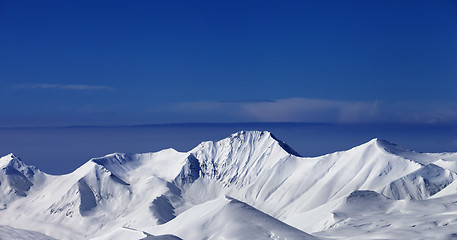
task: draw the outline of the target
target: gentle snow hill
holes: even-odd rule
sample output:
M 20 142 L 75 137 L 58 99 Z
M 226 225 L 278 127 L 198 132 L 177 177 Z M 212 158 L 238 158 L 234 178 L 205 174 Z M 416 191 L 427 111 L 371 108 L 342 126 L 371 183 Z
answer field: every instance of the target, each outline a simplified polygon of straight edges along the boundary
M 181 214 L 177 217 L 169 222 L 163 225 L 151 228 L 149 232 L 156 233 L 164 233 L 173 232 L 184 239 L 196 240 L 203 239 L 285 239 L 300 239 L 305 240 L 310 239 L 318 239 L 314 237 L 288 225 L 244 203 L 229 197 L 221 197 L 196 206 Z
M 287 239 L 314 239 L 307 232 L 319 232 L 319 236 L 336 237 L 325 233 L 340 233 L 337 229 L 344 229 L 342 236 L 347 236 L 351 225 L 358 223 L 358 219 L 390 221 L 389 216 L 400 218 L 405 214 L 418 221 L 420 207 L 415 207 L 408 213 L 403 212 L 409 206 L 431 205 L 439 213 L 445 211 L 440 205 L 452 210 L 457 198 L 456 175 L 457 165 L 457 153 L 417 153 L 380 139 L 375 139 L 348 150 L 317 157 L 302 157 L 284 142 L 265 131 L 242 131 L 216 142 L 204 142 L 187 152 L 178 152 L 172 149 L 166 149 L 158 152 L 134 154 L 115 153 L 90 160 L 70 174 L 58 176 L 47 175 L 36 168 L 28 165 L 12 154 L 0 158 L 0 224 L 12 228 L 39 232 L 57 239 L 111 239 L 115 237 L 127 236 L 132 239 L 189 238 L 195 239 L 225 237 L 234 238 Z M 455 221 L 429 211 L 425 223 L 420 225 L 424 230 L 435 218 L 444 221 L 447 237 L 457 221 L 457 216 L 450 214 L 445 216 L 455 217 Z M 354 232 L 366 237 L 367 231 L 385 233 L 370 223 L 370 228 L 356 227 L 352 228 Z M 397 224 L 394 229 L 399 236 L 410 230 L 406 225 Z M 365 211 L 360 211 L 359 206 L 364 206 Z
M 143 231 L 132 229 L 133 228 L 122 227 L 102 236 L 91 239 L 94 240 L 122 240 L 131 239 L 152 240 L 182 240 L 182 239 L 174 235 L 168 235 L 170 234 L 155 236 L 150 234 Z
M 328 239 L 345 239 L 352 240 L 385 239 L 397 240 L 410 239 L 428 240 L 432 239 L 447 240 L 457 238 L 456 223 L 457 225 L 457 212 L 456 195 L 452 195 L 439 198 L 433 198 L 421 200 L 398 200 L 386 199 L 385 197 L 374 192 L 362 191 L 366 193 L 357 192 L 355 199 L 350 200 L 352 194 L 343 200 L 331 211 L 334 219 L 333 225 L 324 231 L 312 233 L 316 236 Z
M 396 144 L 389 142 L 385 140 L 377 139 L 378 145 L 386 151 L 398 156 L 415 161 L 423 165 L 427 165 L 431 163 L 434 163 L 439 166 L 453 171 L 455 172 L 457 169 L 457 153 L 421 153 L 406 149 Z M 446 167 L 446 163 L 442 162 L 452 163 Z

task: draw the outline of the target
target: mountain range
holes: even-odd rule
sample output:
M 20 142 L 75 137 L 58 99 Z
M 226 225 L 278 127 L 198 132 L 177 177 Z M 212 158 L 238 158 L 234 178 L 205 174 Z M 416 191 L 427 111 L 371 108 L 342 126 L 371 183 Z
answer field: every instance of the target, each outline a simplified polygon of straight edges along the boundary
M 10 154 L 0 158 L 0 238 L 11 239 L 448 239 L 457 238 L 457 166 L 457 153 L 421 153 L 408 150 L 387 141 L 375 138 L 366 143 L 348 150 L 315 157 L 302 157 L 283 141 L 266 131 L 242 131 L 216 142 L 204 142 L 187 152 L 179 152 L 173 149 L 166 149 L 158 152 L 133 154 L 117 153 L 91 159 L 73 172 L 65 175 L 49 175 L 25 163 L 17 156 Z

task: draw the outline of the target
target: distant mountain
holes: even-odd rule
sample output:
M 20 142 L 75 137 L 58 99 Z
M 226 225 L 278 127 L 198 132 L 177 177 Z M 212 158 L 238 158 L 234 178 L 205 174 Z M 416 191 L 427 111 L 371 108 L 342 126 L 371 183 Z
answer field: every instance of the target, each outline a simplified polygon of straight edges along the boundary
M 38 234 L 42 237 L 61 239 L 314 239 L 320 238 L 373 239 L 384 236 L 385 226 L 390 230 L 387 239 L 403 239 L 413 235 L 420 238 L 420 234 L 411 233 L 408 224 L 388 225 L 405 216 L 410 217 L 404 220 L 415 222 L 415 231 L 425 231 L 427 224 L 432 224 L 430 228 L 439 232 L 430 237 L 446 239 L 453 235 L 457 217 L 457 153 L 417 153 L 378 138 L 348 150 L 311 158 L 302 157 L 284 142 L 278 139 L 269 132 L 251 131 L 242 131 L 216 142 L 203 142 L 187 153 L 168 149 L 153 153 L 130 154 L 116 153 L 90 160 L 70 174 L 57 176 L 47 174 L 32 166 L 28 166 L 12 154 L 0 158 L 0 226 L 0 238 L 13 231 L 17 235 Z M 425 212 L 418 206 L 433 207 Z M 445 216 L 450 219 L 446 222 L 441 222 Z M 374 226 L 382 218 L 384 223 Z M 420 220 L 420 211 L 425 213 Z

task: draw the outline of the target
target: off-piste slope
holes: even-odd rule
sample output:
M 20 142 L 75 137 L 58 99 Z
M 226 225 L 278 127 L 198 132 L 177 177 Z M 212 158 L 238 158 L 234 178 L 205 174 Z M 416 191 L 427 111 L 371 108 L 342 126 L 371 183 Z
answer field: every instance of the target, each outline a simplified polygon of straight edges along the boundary
M 23 239 L 44 240 L 57 240 L 54 238 L 52 238 L 41 233 L 33 231 L 29 231 L 21 229 L 14 228 L 6 226 L 0 226 L 0 239 L 10 240 L 14 239 L 14 240 L 19 239 Z
M 266 132 L 256 132 L 248 134 L 241 132 L 216 143 L 210 142 L 203 143 L 191 151 L 200 162 L 201 167 L 200 172 L 202 184 L 194 184 L 189 190 L 201 191 L 203 185 L 208 185 L 207 180 L 212 183 L 218 183 L 220 192 L 242 199 L 248 203 L 274 216 L 282 218 L 315 208 L 334 199 L 345 196 L 356 190 L 362 189 L 381 190 L 394 181 L 423 167 L 421 163 L 393 154 L 385 149 L 383 140 L 374 139 L 367 143 L 349 150 L 314 158 L 302 158 L 284 150 L 271 134 Z M 220 195 L 212 192 L 205 196 Z
M 327 204 L 319 209 L 316 221 L 324 219 L 331 225 L 323 231 L 317 232 L 313 232 L 314 235 L 325 238 L 334 239 L 347 239 L 354 240 L 377 239 L 419 239 L 423 240 L 436 239 L 445 240 L 456 239 L 457 235 L 457 213 L 456 194 L 443 197 L 418 200 L 396 200 L 387 198 L 378 193 L 371 191 L 357 191 L 333 204 Z M 328 211 L 325 219 L 324 212 Z
M 0 177 L 0 209 L 7 207 L 8 203 L 17 199 L 27 196 L 32 186 L 39 189 L 47 175 L 43 173 L 35 167 L 26 165 L 17 157 L 13 154 L 9 154 L 5 156 L 0 158 L 0 170 L 1 168 Z
M 294 239 L 313 240 L 317 238 L 305 233 L 282 222 L 252 207 L 247 204 L 232 198 L 222 196 L 196 206 L 184 212 L 174 219 L 167 223 L 156 227 L 150 228 L 149 232 L 157 234 L 161 234 L 173 232 L 185 239 L 260 239 Z
M 13 154 L 0 158 L 0 225 L 36 231 L 58 239 L 107 238 L 128 235 L 133 239 L 145 236 L 149 238 L 160 237 L 185 238 L 191 236 L 195 239 L 217 237 L 235 238 L 236 233 L 230 233 L 230 229 L 246 233 L 243 238 L 279 238 L 286 235 L 288 239 L 304 239 L 300 236 L 313 237 L 303 232 L 321 232 L 345 226 L 346 221 L 340 216 L 352 216 L 351 211 L 338 215 L 349 196 L 365 196 L 362 191 L 372 191 L 388 201 L 400 202 L 448 196 L 457 193 L 455 185 L 457 154 L 446 153 L 440 154 L 417 153 L 380 139 L 375 139 L 349 150 L 312 158 L 302 157 L 286 144 L 268 132 L 252 131 L 242 131 L 216 142 L 204 142 L 188 152 L 179 152 L 169 149 L 153 153 L 131 154 L 116 153 L 92 159 L 70 174 L 58 176 L 47 175 L 36 168 L 25 164 Z M 378 208 L 380 201 L 373 201 L 371 209 L 382 209 L 374 213 L 392 211 L 387 208 Z M 204 226 L 206 231 L 192 235 L 193 231 Z M 245 220 L 250 217 L 259 221 Z
M 36 189 L 31 186 L 27 196 L 19 198 L 7 205 L 3 211 L 5 215 L 0 216 L 2 223 L 19 228 L 25 226 L 33 230 L 43 231 L 49 228 L 49 234 L 57 238 L 76 239 L 123 226 L 128 227 L 132 224 L 136 227 L 143 227 L 158 224 L 161 220 L 161 216 L 152 211 L 155 205 L 155 201 L 164 194 L 178 195 L 171 192 L 180 190 L 172 185 L 173 175 L 178 175 L 180 166 L 186 162 L 186 156 L 173 150 L 165 150 L 156 153 L 140 154 L 111 154 L 101 158 L 92 159 L 70 174 L 59 176 L 45 175 Z M 58 227 L 60 231 L 54 231 L 53 227 Z

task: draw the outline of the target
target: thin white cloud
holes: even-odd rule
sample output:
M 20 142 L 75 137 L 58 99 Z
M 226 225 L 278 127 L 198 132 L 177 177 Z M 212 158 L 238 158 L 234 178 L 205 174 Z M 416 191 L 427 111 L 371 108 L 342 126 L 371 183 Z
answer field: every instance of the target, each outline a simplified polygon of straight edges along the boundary
M 102 85 L 96 85 L 76 84 L 52 84 L 40 83 L 38 84 L 26 84 L 16 85 L 13 87 L 20 89 L 54 89 L 75 90 L 87 90 L 106 90 L 111 91 L 115 89 L 113 88 L 108 86 Z
M 439 123 L 444 123 L 457 122 L 457 108 L 437 108 L 431 109 L 425 108 L 420 111 L 410 111 L 412 112 L 405 111 L 401 114 L 399 114 L 400 120 L 404 121 L 423 123 L 428 123 L 432 124 Z
M 211 114 L 220 116 L 221 118 L 238 119 L 238 121 L 284 122 L 373 122 L 380 121 L 382 117 L 379 110 L 377 101 L 372 102 L 354 101 L 340 101 L 316 99 L 296 98 L 289 98 L 270 101 L 218 102 L 202 101 L 204 102 L 190 102 L 180 103 L 175 106 L 174 110 L 180 112 L 185 112 L 189 114 Z
M 369 101 L 341 101 L 321 99 L 293 98 L 288 98 L 269 101 L 264 101 L 220 102 L 215 102 L 207 101 L 179 103 L 172 108 L 173 112 L 196 118 L 201 117 L 211 118 L 214 121 L 222 121 L 226 120 L 235 121 L 284 122 L 315 122 L 338 123 L 417 123 L 421 124 L 440 123 L 453 123 L 457 122 L 457 104 L 429 103 L 426 104 L 418 102 L 391 102 Z
M 377 121 L 380 117 L 378 106 L 378 102 L 364 102 L 360 101 L 356 102 L 348 101 L 340 101 L 316 99 L 294 98 L 282 99 L 272 102 L 249 103 L 241 106 L 245 113 L 252 116 L 261 121 L 270 121 L 277 122 L 281 121 L 308 122 L 356 122 Z

